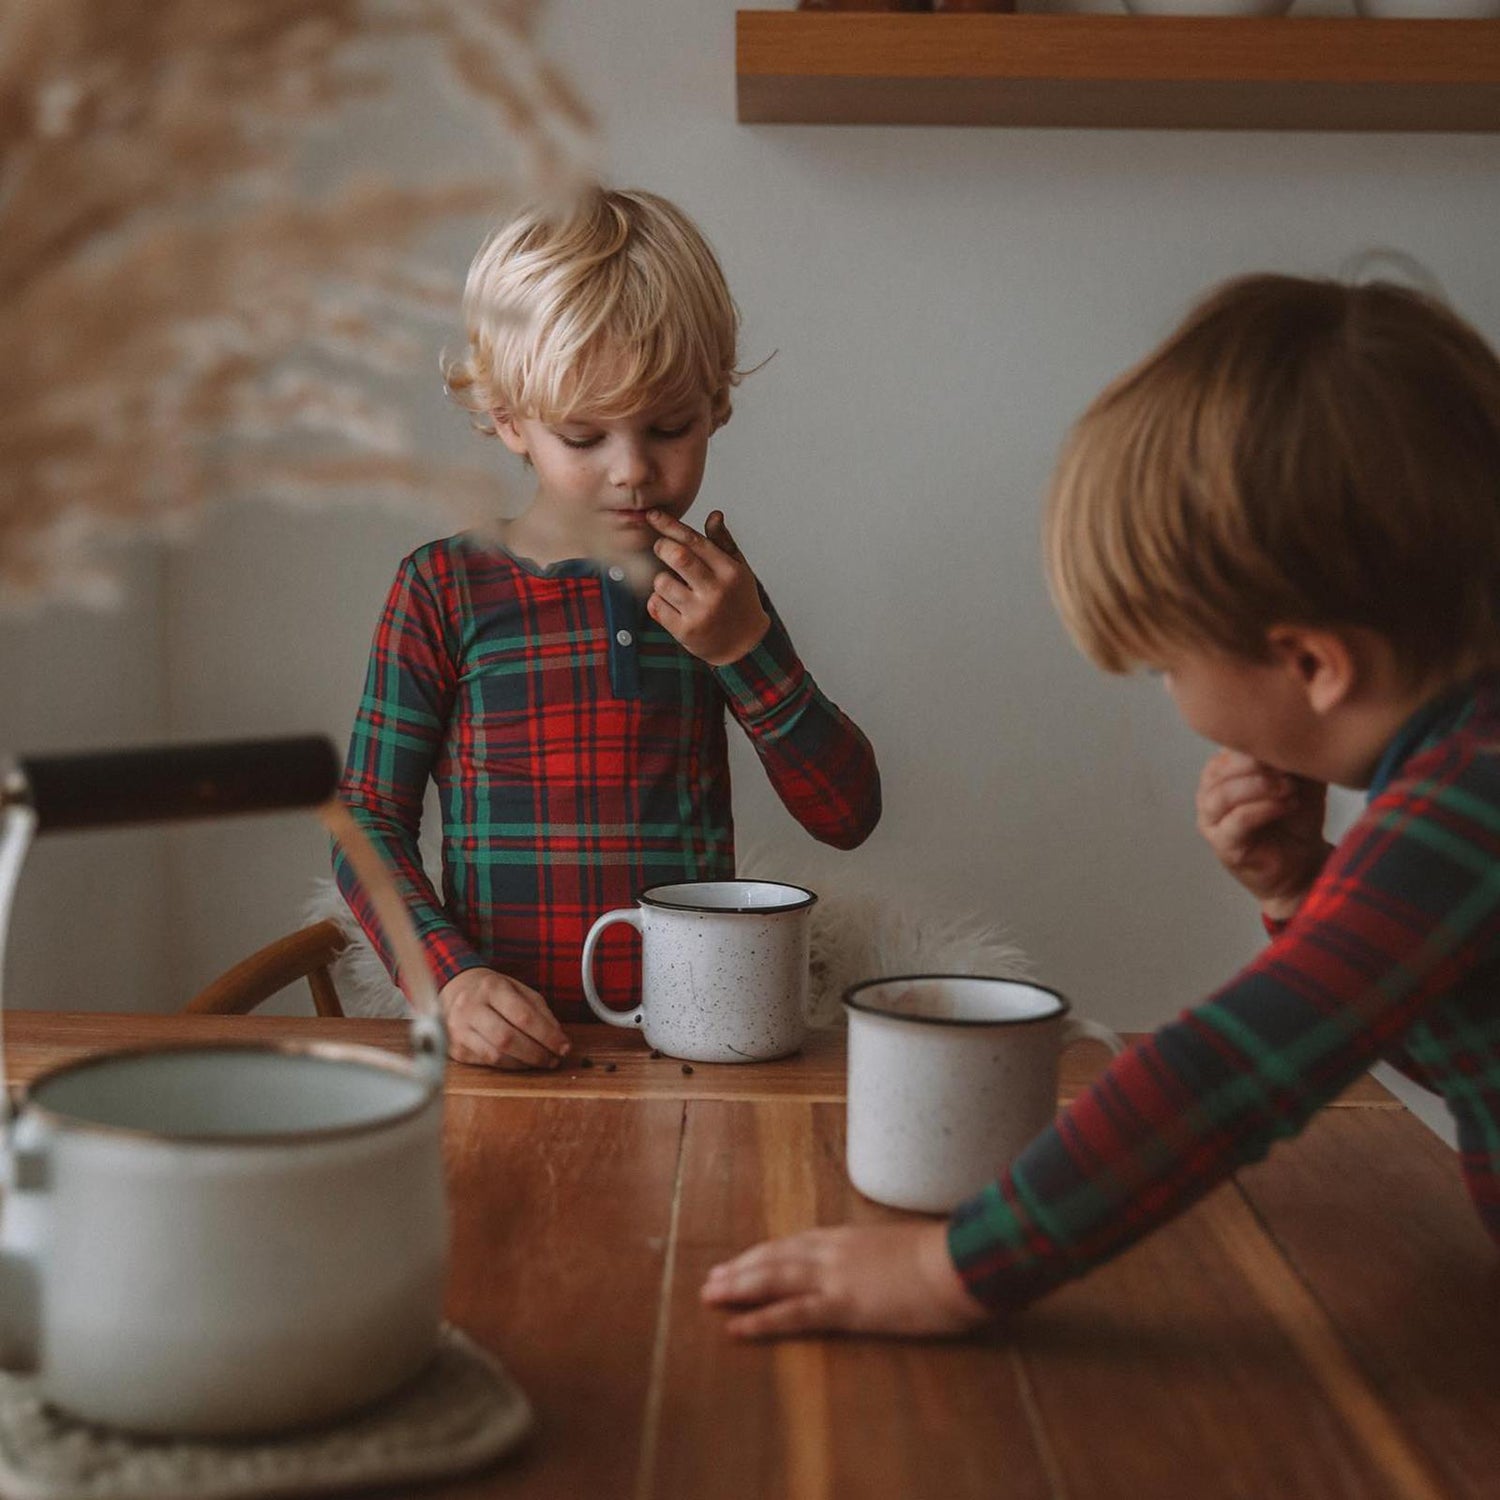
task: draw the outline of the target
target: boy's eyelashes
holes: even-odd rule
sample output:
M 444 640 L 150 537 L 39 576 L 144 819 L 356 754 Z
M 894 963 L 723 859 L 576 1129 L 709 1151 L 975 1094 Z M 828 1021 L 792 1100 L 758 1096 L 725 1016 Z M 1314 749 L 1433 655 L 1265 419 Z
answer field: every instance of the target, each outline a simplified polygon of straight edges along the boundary
M 696 417 L 683 422 L 670 425 L 654 425 L 649 430 L 649 435 L 657 440 L 671 441 L 686 436 L 696 424 Z M 570 436 L 552 429 L 552 434 L 567 447 L 577 450 L 587 450 L 598 446 L 604 439 L 604 433 L 596 433 L 581 437 Z

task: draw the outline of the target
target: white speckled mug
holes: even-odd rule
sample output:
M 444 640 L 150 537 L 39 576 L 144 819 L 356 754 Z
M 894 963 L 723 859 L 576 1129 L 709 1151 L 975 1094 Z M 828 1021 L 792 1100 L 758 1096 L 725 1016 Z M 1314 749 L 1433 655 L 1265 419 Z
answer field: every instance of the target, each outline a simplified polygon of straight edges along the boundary
M 1125 1049 L 1119 1035 L 1104 1026 L 1072 1016 L 1068 1002 L 1054 991 L 1027 982 L 975 976 L 930 975 L 877 979 L 851 988 L 844 997 L 849 1020 L 847 1162 L 851 1183 L 866 1197 L 898 1208 L 935 1213 L 950 1211 L 990 1181 L 1050 1122 L 1056 1112 L 1061 1048 L 1081 1040 L 1097 1040 L 1117 1053 Z
M 636 908 L 607 911 L 591 927 L 582 951 L 582 982 L 593 1012 L 612 1025 L 642 1027 L 647 1044 L 672 1057 L 705 1062 L 763 1061 L 796 1052 L 805 1038 L 809 951 L 809 913 L 817 895 L 798 886 L 766 881 L 732 880 L 660 885 L 642 892 Z M 642 985 L 640 1006 L 630 1011 L 613 1011 L 602 1003 L 593 980 L 593 957 L 603 930 L 616 922 L 634 926 L 642 938 Z

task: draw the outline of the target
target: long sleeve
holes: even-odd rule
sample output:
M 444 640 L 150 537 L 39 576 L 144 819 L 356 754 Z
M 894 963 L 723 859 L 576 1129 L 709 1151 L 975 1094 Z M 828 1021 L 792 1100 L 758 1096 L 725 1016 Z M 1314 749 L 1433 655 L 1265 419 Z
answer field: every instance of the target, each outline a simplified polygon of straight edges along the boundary
M 1303 1125 L 1381 1055 L 1403 1042 L 1442 1084 L 1457 1118 L 1471 1192 L 1493 1235 L 1500 1239 L 1500 1130 L 1500 1008 L 1495 999 L 1500 936 L 1500 759 L 1493 746 L 1458 737 L 1414 758 L 1374 802 L 1336 850 L 1298 913 L 1259 958 L 1207 1001 L 1118 1058 L 1103 1076 L 1019 1156 L 1005 1176 L 959 1209 L 949 1227 L 949 1251 L 972 1294 L 996 1310 L 1017 1307 L 1119 1252 Z
M 765 600 L 772 626 L 760 644 L 739 662 L 714 670 L 732 713 L 749 737 L 779 798 L 801 825 L 818 840 L 841 849 L 855 848 L 871 834 L 881 815 L 880 779 L 872 746 L 853 721 L 824 696 L 798 656 L 774 608 Z
M 420 560 L 438 561 L 426 548 L 404 562 L 391 589 L 374 637 L 363 694 L 356 714 L 341 794 L 351 813 L 395 873 L 399 889 L 441 986 L 464 969 L 484 962 L 448 916 L 423 867 L 418 843 L 425 786 L 442 746 L 452 706 L 456 676 L 443 614 Z M 334 865 L 337 882 L 357 920 L 394 975 L 394 961 L 371 904 L 344 856 L 336 851 Z

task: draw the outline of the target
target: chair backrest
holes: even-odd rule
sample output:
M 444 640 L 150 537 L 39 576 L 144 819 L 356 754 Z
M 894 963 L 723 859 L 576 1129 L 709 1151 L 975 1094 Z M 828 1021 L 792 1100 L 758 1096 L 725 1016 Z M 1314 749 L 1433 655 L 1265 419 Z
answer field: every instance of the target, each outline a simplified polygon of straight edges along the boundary
M 203 989 L 184 1007 L 187 1014 L 245 1014 L 300 978 L 307 980 L 317 1015 L 338 1017 L 344 1014 L 330 974 L 330 966 L 348 945 L 348 937 L 336 922 L 324 919 L 277 939 L 233 966 Z

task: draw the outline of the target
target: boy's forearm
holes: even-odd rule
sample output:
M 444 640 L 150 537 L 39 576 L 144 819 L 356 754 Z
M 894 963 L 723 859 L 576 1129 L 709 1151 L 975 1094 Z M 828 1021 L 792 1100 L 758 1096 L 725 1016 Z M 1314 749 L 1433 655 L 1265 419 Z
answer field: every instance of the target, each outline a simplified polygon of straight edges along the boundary
M 716 671 L 732 712 L 749 736 L 782 802 L 807 831 L 824 843 L 847 849 L 862 844 L 878 823 L 882 810 L 880 778 L 872 746 L 854 722 L 820 692 L 772 609 L 772 625 L 762 643 L 743 660 Z
M 1213 997 L 1126 1052 L 1019 1156 L 1008 1174 L 958 1211 L 949 1244 L 970 1292 L 996 1310 L 1020 1305 L 1110 1257 L 1183 1210 L 1236 1170 L 1302 1128 L 1313 1115 L 1398 1042 L 1434 1001 L 1462 984 L 1488 956 L 1500 910 L 1500 883 L 1494 882 L 1490 812 L 1495 793 L 1486 784 L 1445 786 L 1435 774 L 1372 808 L 1344 841 L 1292 927 Z
M 421 862 L 416 830 L 389 816 L 383 816 L 346 788 L 342 795 L 352 815 L 393 874 L 439 988 L 467 968 L 481 966 L 484 961 L 447 914 Z M 393 978 L 397 978 L 394 954 L 371 901 L 342 851 L 335 849 L 333 862 L 336 883 L 365 935 Z

